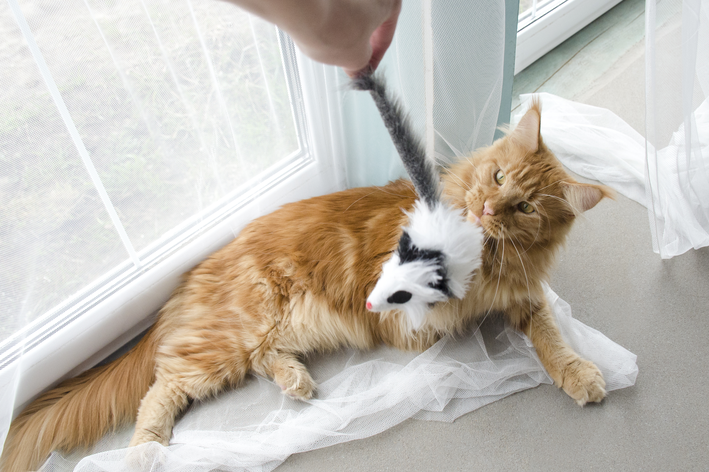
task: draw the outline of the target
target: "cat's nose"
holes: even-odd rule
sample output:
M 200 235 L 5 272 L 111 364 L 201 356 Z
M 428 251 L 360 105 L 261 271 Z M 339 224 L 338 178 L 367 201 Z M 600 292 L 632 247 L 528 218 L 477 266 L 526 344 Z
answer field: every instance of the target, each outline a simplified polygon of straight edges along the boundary
M 483 215 L 494 215 L 495 213 L 488 201 L 485 201 L 483 211 Z

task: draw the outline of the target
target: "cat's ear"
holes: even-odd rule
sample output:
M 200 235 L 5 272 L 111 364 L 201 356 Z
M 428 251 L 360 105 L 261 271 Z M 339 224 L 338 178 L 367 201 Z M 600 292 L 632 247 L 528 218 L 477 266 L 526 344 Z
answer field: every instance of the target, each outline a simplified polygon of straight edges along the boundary
M 607 187 L 599 185 L 573 182 L 566 182 L 562 184 L 565 198 L 575 213 L 582 213 L 594 207 L 603 197 L 614 198 L 613 192 Z
M 541 106 L 539 101 L 536 97 L 532 99 L 531 107 L 524 115 L 510 135 L 511 139 L 521 146 L 527 151 L 533 153 L 537 151 L 539 147 L 540 135 L 541 111 Z

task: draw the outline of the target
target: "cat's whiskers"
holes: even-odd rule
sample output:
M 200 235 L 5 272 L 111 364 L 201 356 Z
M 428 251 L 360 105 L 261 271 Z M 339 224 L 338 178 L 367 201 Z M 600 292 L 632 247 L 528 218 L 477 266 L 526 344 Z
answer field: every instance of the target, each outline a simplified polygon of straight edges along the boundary
M 481 324 L 483 323 L 491 311 L 495 304 L 500 285 L 504 257 L 505 253 L 505 249 L 504 238 L 501 238 L 502 244 L 502 253 L 500 259 L 498 278 L 496 287 L 495 292 L 493 295 L 492 302 L 485 315 L 480 323 Z M 494 262 L 496 258 L 497 250 L 493 258 Z M 499 248 L 499 244 L 495 247 Z M 505 225 L 502 225 L 503 230 Z
M 493 238 L 493 236 L 490 231 L 488 231 L 485 227 L 481 225 L 481 229 L 483 230 L 484 238 L 482 245 L 485 246 L 487 245 L 489 241 Z M 470 206 L 466 204 L 464 208 L 465 211 L 469 212 L 471 211 Z
M 465 160 L 471 165 L 474 170 L 477 170 L 477 168 L 474 161 L 472 157 L 468 156 L 469 157 L 465 157 Z
M 452 172 L 450 172 L 446 175 L 449 175 L 453 177 L 459 182 L 460 186 L 468 191 L 472 191 L 472 186 L 466 182 L 456 174 Z
M 529 315 L 531 320 L 532 316 L 532 312 L 531 293 L 530 289 L 529 282 L 525 266 L 520 253 L 511 237 L 510 241 L 518 255 L 520 262 L 522 266 L 524 275 L 525 275 L 525 279 L 527 287 L 529 303 Z
M 578 214 L 581 213 L 578 209 L 573 206 L 568 200 L 553 195 L 545 194 L 540 194 L 538 195 L 556 199 L 564 203 L 570 207 L 574 213 L 574 214 Z
M 533 241 L 526 247 L 522 253 L 522 254 L 526 254 L 536 242 L 538 239 L 539 234 L 541 226 L 541 220 L 540 222 L 538 218 L 538 224 L 536 233 Z M 535 211 L 539 212 L 538 207 L 537 209 L 537 204 L 533 202 L 531 202 L 535 209 Z M 521 248 L 525 246 L 519 238 L 518 237 L 517 240 L 519 243 Z
M 484 239 L 482 245 L 486 247 L 491 240 L 496 240 L 491 232 L 486 229 L 485 227 L 481 226 L 482 231 L 483 229 Z
M 489 257 L 490 255 L 488 251 L 488 256 L 487 260 L 489 261 L 490 267 L 490 275 L 492 275 L 494 271 L 494 266 L 497 259 L 497 255 L 499 247 L 498 243 L 497 245 L 497 240 L 493 240 L 494 246 L 495 251 L 493 252 L 491 260 Z M 488 240 L 490 239 L 489 237 Z
M 476 321 L 477 325 L 476 329 L 473 335 L 477 335 L 481 328 L 481 327 L 491 312 L 495 304 L 501 280 L 502 268 L 502 264 L 504 256 L 504 239 L 502 239 L 502 252 L 499 266 L 499 270 L 497 283 L 495 291 L 493 295 L 491 305 L 485 313 L 481 320 Z M 495 263 L 499 247 L 499 244 L 495 244 L 495 253 L 493 256 L 492 265 L 493 270 L 494 268 L 494 263 Z M 494 240 L 498 243 L 499 243 L 499 240 Z
M 495 252 L 493 255 L 493 262 L 497 262 L 497 257 L 499 246 L 499 239 L 495 237 L 491 233 L 487 233 L 487 238 L 486 236 L 485 242 L 486 246 L 488 244 L 493 245 L 494 243 L 495 248 Z
M 539 191 L 543 190 L 554 185 L 558 183 L 566 183 L 568 182 L 564 179 L 560 179 L 546 186 L 539 189 Z
M 545 208 L 543 204 L 539 202 L 535 204 L 538 205 L 537 210 L 538 211 L 542 210 L 544 215 L 547 222 L 547 228 L 549 233 L 551 233 L 551 224 L 548 213 Z
M 536 231 L 534 240 L 532 242 L 529 246 L 525 251 L 525 253 L 535 244 L 538 238 L 540 232 L 541 224 L 541 219 L 538 219 L 537 231 Z M 535 207 L 535 211 L 539 212 L 537 204 L 533 203 L 534 207 Z M 545 217 L 548 222 L 548 216 L 545 210 Z
M 524 246 L 520 238 L 517 236 L 510 234 L 510 238 L 513 239 L 515 239 L 519 245 L 520 248 L 524 248 L 522 247 Z M 525 255 L 527 252 L 527 250 L 523 250 L 525 251 L 521 252 L 521 255 Z M 528 246 L 531 247 L 531 246 L 532 245 Z M 533 242 L 532 244 L 534 244 Z
M 519 237 L 516 238 L 520 246 L 520 248 L 524 249 L 522 253 L 522 254 L 526 254 L 534 245 L 538 239 L 540 224 L 538 224 L 537 232 L 536 232 L 534 240 L 525 248 L 523 243 Z

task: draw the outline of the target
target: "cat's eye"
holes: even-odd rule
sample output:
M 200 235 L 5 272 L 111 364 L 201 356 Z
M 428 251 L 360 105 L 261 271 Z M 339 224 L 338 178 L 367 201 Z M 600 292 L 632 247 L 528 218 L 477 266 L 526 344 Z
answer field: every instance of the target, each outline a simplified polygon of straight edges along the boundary
M 498 170 L 495 175 L 495 179 L 498 184 L 498 185 L 502 185 L 505 181 L 505 176 L 502 170 Z
M 519 210 L 520 211 L 527 214 L 533 213 L 535 211 L 531 204 L 527 202 L 521 202 L 517 206 Z

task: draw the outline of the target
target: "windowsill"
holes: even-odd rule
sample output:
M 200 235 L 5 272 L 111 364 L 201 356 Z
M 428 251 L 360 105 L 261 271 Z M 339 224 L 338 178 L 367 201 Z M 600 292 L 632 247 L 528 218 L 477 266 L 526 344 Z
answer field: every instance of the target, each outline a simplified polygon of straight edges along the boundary
M 635 50 L 643 47 L 644 29 L 644 0 L 625 0 L 594 21 L 515 76 L 512 97 L 512 109 L 513 115 L 520 105 L 519 95 L 527 93 L 548 92 L 573 100 L 588 92 L 592 85 L 620 61 L 631 59 L 625 57 L 628 53 L 637 54 Z

